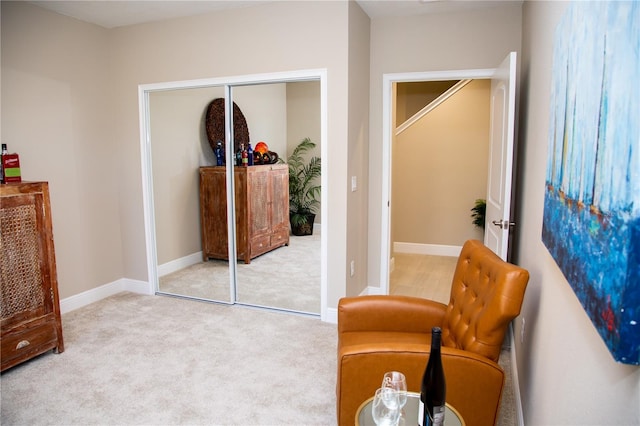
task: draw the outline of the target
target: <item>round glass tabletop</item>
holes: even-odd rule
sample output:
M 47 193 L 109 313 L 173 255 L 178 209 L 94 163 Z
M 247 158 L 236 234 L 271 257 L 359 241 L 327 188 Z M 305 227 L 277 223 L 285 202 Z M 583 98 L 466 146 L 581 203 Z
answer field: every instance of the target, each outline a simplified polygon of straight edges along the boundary
M 403 409 L 402 418 L 400 424 L 411 425 L 418 425 L 418 417 L 420 394 L 415 392 L 407 392 L 407 401 Z M 362 403 L 356 413 L 356 426 L 376 426 L 372 416 L 372 408 L 373 396 Z M 444 426 L 465 426 L 465 423 L 460 414 L 451 406 L 447 402 L 445 409 L 445 417 Z

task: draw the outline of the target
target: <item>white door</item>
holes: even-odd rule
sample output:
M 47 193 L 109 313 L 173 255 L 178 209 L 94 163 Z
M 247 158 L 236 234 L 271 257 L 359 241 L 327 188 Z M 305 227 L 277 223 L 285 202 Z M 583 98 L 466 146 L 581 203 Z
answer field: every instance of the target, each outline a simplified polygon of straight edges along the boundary
M 484 243 L 503 259 L 507 261 L 509 233 L 511 225 L 510 218 L 511 188 L 515 123 L 515 104 L 516 52 L 511 52 L 497 69 L 492 77 L 491 92 L 491 131 L 488 172 L 486 219 L 485 226 Z

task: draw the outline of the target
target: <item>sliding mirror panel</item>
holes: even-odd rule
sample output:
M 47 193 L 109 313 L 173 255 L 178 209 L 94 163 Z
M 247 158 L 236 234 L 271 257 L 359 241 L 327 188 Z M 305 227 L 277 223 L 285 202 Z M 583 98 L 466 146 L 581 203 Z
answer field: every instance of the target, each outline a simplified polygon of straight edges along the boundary
M 216 165 L 216 159 L 213 148 L 209 142 L 206 131 L 206 121 L 209 104 L 216 98 L 225 98 L 225 86 L 213 86 L 153 91 L 148 93 L 149 129 L 153 191 L 153 208 L 155 220 L 155 234 L 159 293 L 233 304 L 229 264 L 228 260 L 207 258 L 203 250 L 203 227 L 201 223 L 201 209 L 205 204 L 210 207 L 207 211 L 208 218 L 216 220 L 226 225 L 226 205 L 211 205 L 211 201 L 205 197 L 205 202 L 201 204 L 201 167 Z M 227 184 L 224 172 L 216 183 L 215 189 L 224 194 Z
M 236 200 L 236 245 L 239 249 L 236 267 L 236 303 L 318 315 L 321 311 L 321 229 L 320 205 L 317 206 L 316 225 L 311 235 L 297 236 L 291 234 L 289 223 L 289 183 L 287 159 L 298 143 L 307 137 L 317 145 L 304 158 L 321 157 L 321 113 L 320 80 L 313 80 L 237 85 L 232 86 L 231 97 L 242 112 L 247 125 L 249 138 L 254 154 L 254 165 L 234 165 Z M 316 182 L 320 185 L 320 175 Z

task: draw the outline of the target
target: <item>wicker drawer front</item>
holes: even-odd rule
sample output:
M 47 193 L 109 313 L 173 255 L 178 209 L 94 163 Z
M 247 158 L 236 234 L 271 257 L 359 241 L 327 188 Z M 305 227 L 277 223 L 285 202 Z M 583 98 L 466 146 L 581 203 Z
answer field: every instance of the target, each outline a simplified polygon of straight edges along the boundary
M 16 197 L 10 201 L 26 199 L 32 203 L 26 204 L 10 205 L 8 198 L 3 200 L 5 205 L 0 210 L 0 221 L 1 225 L 0 248 L 1 293 L 0 316 L 4 320 L 18 314 L 40 308 L 44 305 L 44 296 L 42 284 L 41 266 L 42 262 L 39 238 L 40 233 L 36 207 L 33 196 L 28 195 L 20 197 Z
M 55 323 L 53 316 L 49 316 L 23 325 L 2 335 L 1 349 L 2 365 L 2 370 L 53 348 L 57 346 L 57 339 Z

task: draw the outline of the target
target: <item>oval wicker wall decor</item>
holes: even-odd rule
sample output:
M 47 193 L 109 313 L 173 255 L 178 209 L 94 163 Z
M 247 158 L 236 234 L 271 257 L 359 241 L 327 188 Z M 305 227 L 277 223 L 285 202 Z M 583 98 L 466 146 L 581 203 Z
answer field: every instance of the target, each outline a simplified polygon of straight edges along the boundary
M 224 98 L 215 98 L 208 106 L 205 125 L 207 136 L 211 147 L 214 151 L 218 141 L 225 141 L 225 103 Z M 246 119 L 238 106 L 234 101 L 233 106 L 234 152 L 237 152 L 242 142 L 246 147 L 250 139 Z

